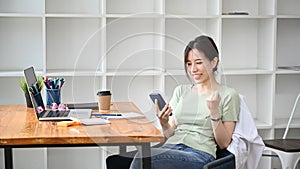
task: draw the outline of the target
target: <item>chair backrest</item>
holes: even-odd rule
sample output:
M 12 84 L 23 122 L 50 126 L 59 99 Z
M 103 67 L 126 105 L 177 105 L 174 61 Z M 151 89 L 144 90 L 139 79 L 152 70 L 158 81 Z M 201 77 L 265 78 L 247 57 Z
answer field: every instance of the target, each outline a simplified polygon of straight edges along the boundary
M 291 113 L 289 119 L 288 123 L 283 136 L 283 139 L 286 139 L 289 129 L 290 125 L 296 109 L 300 96 L 300 93 L 299 93 L 296 99 Z
M 230 152 L 226 149 L 219 149 L 218 147 L 216 154 L 216 158 L 219 159 L 227 156 L 233 153 Z
M 219 150 L 221 149 L 217 149 L 216 156 L 217 154 L 217 158 L 216 160 L 209 163 L 204 166 L 204 169 L 234 169 L 235 167 L 235 156 L 227 150 L 225 149 Z
M 235 155 L 236 167 L 237 169 L 242 168 L 248 168 L 250 169 L 257 168 L 259 161 L 265 146 L 262 140 L 257 131 L 257 129 L 254 121 L 251 115 L 251 113 L 244 99 L 243 95 L 240 95 L 240 109 L 239 120 L 236 124 L 231 143 L 227 148 L 228 151 Z

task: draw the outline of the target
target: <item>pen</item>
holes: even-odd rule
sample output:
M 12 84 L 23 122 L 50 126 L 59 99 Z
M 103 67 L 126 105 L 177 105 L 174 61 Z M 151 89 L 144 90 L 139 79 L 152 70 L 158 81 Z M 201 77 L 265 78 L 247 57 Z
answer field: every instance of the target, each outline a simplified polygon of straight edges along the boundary
M 53 81 L 54 90 L 55 89 L 57 89 L 57 83 L 58 81 L 56 77 Z
M 32 87 L 29 87 L 29 91 L 33 94 L 35 94 L 35 92 Z
M 39 91 L 39 87 L 38 83 L 37 83 L 33 85 L 34 90 L 35 88 L 36 93 L 40 92 Z
M 44 83 L 47 89 L 50 89 L 50 87 L 47 82 L 48 81 L 44 81 Z
M 37 92 L 34 86 L 32 86 L 28 89 L 34 94 L 38 93 Z
M 55 89 L 54 81 L 52 81 L 54 80 L 50 81 L 50 83 L 52 87 L 52 89 Z
M 62 78 L 59 79 L 60 84 L 58 86 L 59 90 L 63 85 L 64 83 L 64 79 Z

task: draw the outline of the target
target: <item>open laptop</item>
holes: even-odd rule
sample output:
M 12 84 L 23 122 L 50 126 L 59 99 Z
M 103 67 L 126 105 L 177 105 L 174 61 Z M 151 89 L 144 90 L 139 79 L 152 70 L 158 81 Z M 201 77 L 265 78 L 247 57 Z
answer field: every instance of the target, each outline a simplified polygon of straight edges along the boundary
M 40 120 L 71 120 L 75 118 L 78 119 L 85 119 L 90 118 L 92 110 L 93 109 L 79 109 L 59 110 L 55 110 L 57 111 L 51 110 L 45 110 L 45 108 L 43 100 L 41 96 L 41 93 L 38 92 L 34 93 L 30 92 L 30 97 L 33 104 L 34 110 L 39 121 Z M 25 77 L 28 87 L 29 88 L 35 86 L 37 86 L 37 80 L 34 69 L 33 67 L 30 67 L 26 69 L 25 68 L 24 73 Z

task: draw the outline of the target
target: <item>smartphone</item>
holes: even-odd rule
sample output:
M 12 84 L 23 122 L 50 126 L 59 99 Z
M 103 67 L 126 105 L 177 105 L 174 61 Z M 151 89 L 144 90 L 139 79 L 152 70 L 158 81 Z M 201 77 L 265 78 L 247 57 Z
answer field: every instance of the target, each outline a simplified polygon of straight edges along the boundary
M 158 93 L 153 93 L 149 94 L 150 97 L 154 104 L 155 103 L 156 98 L 158 102 L 158 106 L 160 111 L 163 109 L 166 104 L 166 103 L 162 96 Z M 172 114 L 173 113 L 169 114 L 172 115 Z

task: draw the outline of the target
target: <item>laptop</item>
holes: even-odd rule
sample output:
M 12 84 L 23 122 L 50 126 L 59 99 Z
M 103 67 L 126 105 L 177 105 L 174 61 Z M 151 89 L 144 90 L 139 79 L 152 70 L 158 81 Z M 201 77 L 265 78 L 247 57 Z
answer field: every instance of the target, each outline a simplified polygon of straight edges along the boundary
M 39 121 L 50 120 L 67 120 L 82 119 L 86 119 L 90 118 L 92 111 L 92 109 L 78 109 L 58 110 L 46 110 L 44 104 L 42 97 L 40 92 L 32 92 L 31 90 L 30 94 L 31 102 L 32 100 L 34 110 L 37 117 Z M 33 87 L 33 86 L 38 87 L 37 79 L 35 73 L 35 72 L 33 67 L 30 67 L 24 70 L 24 72 L 25 77 L 28 87 L 28 88 Z

